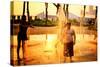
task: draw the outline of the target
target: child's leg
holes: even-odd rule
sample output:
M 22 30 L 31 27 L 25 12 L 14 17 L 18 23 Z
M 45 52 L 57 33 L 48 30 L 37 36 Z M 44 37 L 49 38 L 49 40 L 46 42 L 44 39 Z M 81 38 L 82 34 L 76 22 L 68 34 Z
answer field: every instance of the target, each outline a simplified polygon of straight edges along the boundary
M 64 64 L 66 61 L 66 51 L 67 53 L 66 48 L 66 44 L 64 44 L 64 52 L 63 50 L 64 56 Z
M 70 56 L 70 62 L 72 62 L 72 56 Z
M 23 55 L 23 59 L 25 56 L 24 57 L 25 51 L 25 40 L 23 40 L 22 43 L 22 47 Z
M 21 44 L 21 40 L 19 38 L 18 40 L 17 51 L 17 55 L 18 65 L 20 65 L 20 56 L 19 56 Z
M 25 40 L 22 41 L 22 46 L 23 56 L 24 66 L 25 64 Z
M 64 63 L 66 63 L 66 56 L 64 56 Z

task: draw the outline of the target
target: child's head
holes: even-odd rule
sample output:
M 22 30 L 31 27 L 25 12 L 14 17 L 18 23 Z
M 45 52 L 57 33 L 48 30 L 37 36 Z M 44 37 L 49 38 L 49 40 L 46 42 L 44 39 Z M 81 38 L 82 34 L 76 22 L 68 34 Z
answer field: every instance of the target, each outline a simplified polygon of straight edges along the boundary
M 65 25 L 66 28 L 67 26 L 67 29 L 70 29 L 71 25 L 70 21 L 69 23 L 68 21 Z
M 26 16 L 24 15 L 22 15 L 22 20 L 26 21 Z

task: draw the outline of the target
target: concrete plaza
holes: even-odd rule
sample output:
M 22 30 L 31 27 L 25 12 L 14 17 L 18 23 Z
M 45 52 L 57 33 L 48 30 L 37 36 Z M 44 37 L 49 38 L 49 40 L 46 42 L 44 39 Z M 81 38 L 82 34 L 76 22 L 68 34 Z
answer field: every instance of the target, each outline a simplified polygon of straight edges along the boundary
M 20 49 L 21 65 L 23 65 L 23 61 L 26 65 L 32 64 L 34 65 L 41 64 L 52 64 L 63 63 L 64 58 L 63 53 L 63 45 L 59 44 L 56 45 L 58 46 L 55 46 L 56 42 L 57 38 L 56 40 L 57 36 L 54 34 L 48 34 L 47 37 L 47 41 L 46 39 L 46 35 L 44 34 L 40 35 L 29 35 L 29 40 L 26 41 L 25 48 L 26 52 L 25 50 L 25 57 L 24 61 L 22 58 L 23 56 L 22 52 L 22 48 Z M 94 36 L 92 35 L 90 35 L 84 34 L 84 38 L 82 34 L 76 34 L 77 39 L 76 40 L 76 44 L 74 46 L 74 55 L 72 59 L 74 64 L 74 62 L 83 62 L 92 61 L 96 61 L 97 59 L 97 40 L 94 40 Z M 12 35 L 14 36 L 11 36 L 13 40 L 12 39 L 11 46 L 11 64 L 13 65 L 17 65 L 17 49 L 16 51 L 17 45 L 17 35 Z M 67 58 L 66 61 L 66 63 L 70 63 L 69 60 L 69 58 Z

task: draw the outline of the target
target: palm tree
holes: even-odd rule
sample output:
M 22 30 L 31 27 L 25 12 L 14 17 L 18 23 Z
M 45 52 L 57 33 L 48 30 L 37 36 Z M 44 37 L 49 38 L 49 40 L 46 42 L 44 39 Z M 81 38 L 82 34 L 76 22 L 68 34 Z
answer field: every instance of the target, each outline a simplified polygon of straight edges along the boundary
M 24 0 L 23 7 L 23 16 L 25 13 L 25 2 Z
M 96 19 L 97 19 L 97 15 L 98 7 L 96 6 L 95 18 Z
M 85 19 L 85 15 L 86 5 L 84 5 L 84 10 L 83 15 L 83 19 Z
M 56 3 L 58 4 L 53 3 L 56 8 L 57 8 L 57 12 L 56 13 L 59 24 L 58 22 L 59 26 L 61 26 L 61 28 L 63 28 L 64 22 L 68 21 L 68 17 L 69 13 L 68 10 L 69 4 L 64 4 L 63 7 L 60 5 L 62 4 Z M 60 8 L 62 7 L 63 9 Z M 66 17 L 67 17 L 67 18 L 66 19 Z M 61 22 L 59 22 L 59 21 L 60 21 Z
M 48 14 L 48 3 L 45 3 L 45 7 L 46 15 L 46 24 L 47 26 Z
M 84 23 L 84 20 L 85 20 L 85 10 L 86 10 L 86 5 L 83 6 L 83 10 L 81 14 L 81 17 L 80 17 L 80 32 L 82 32 L 83 29 L 83 25 L 82 24 Z M 83 34 L 83 37 L 84 37 L 84 34 Z M 83 32 L 84 33 L 84 32 Z
M 58 12 L 60 6 L 61 6 L 58 2 L 58 4 L 53 3 L 53 4 L 57 9 L 56 15 Z
M 84 5 L 83 14 L 82 19 L 82 23 L 84 23 L 85 17 L 86 5 Z M 84 37 L 84 31 L 83 33 L 83 39 Z M 83 30 L 83 29 L 82 28 L 82 30 Z
M 45 3 L 45 7 L 46 17 L 46 24 L 47 26 L 48 16 L 48 3 Z M 46 41 L 47 39 L 47 33 L 46 35 Z
M 67 14 L 67 22 L 68 20 L 69 13 L 68 10 L 69 12 L 68 8 L 69 6 L 70 5 L 66 4 L 66 12 L 65 17 Z
M 67 17 L 66 20 L 68 20 L 69 12 L 68 13 L 69 9 L 68 11 L 69 4 L 64 4 L 63 11 L 64 9 L 65 17 Z
M 23 15 L 25 15 L 25 4 L 27 4 L 27 12 L 28 22 L 30 22 L 30 18 L 29 11 L 29 1 L 25 2 L 27 1 L 24 1 L 23 6 Z
M 29 2 L 27 0 L 27 10 L 28 22 L 30 22 L 30 18 L 29 11 Z

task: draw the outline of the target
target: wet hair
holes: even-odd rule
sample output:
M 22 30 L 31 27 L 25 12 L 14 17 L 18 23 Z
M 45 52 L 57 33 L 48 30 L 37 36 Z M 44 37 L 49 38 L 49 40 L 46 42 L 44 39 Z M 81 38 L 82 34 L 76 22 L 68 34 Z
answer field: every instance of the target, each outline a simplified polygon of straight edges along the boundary
M 26 22 L 26 16 L 24 15 L 22 15 L 22 20 L 25 20 Z

